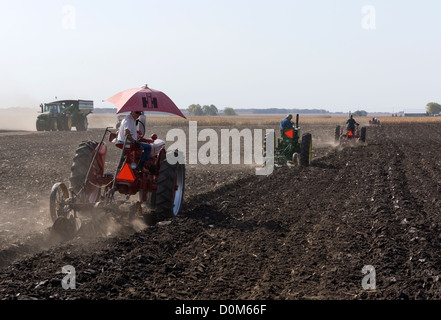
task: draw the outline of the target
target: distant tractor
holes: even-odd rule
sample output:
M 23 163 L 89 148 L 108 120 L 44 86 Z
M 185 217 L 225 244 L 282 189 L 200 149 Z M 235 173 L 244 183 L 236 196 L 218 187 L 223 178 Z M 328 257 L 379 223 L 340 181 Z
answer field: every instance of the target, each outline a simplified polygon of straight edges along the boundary
M 85 100 L 62 100 L 49 103 L 40 104 L 41 114 L 37 116 L 36 127 L 37 131 L 71 131 L 72 127 L 75 127 L 77 131 L 87 131 L 88 127 L 88 122 L 87 115 L 93 112 L 93 101 Z
M 118 131 L 121 125 L 122 120 L 125 118 L 125 115 L 118 115 L 116 124 L 116 128 Z
M 374 119 L 373 117 L 370 121 L 369 119 L 369 124 L 372 126 L 380 126 L 380 121 L 379 119 L 374 117 Z
M 363 126 L 360 130 L 358 125 L 354 130 L 352 130 L 348 128 L 347 127 L 345 131 L 340 125 L 337 125 L 335 129 L 335 142 L 339 144 L 340 146 L 347 145 L 351 145 L 357 143 L 365 143 L 366 141 L 366 132 L 367 128 Z
M 274 134 L 274 163 L 278 165 L 285 165 L 289 162 L 291 162 L 295 165 L 304 166 L 308 166 L 311 164 L 312 154 L 312 135 L 309 133 L 304 133 L 300 141 L 299 115 L 297 113 L 295 126 L 292 128 L 285 128 L 281 134 L 281 138 L 277 138 L 277 146 L 275 136 Z M 267 141 L 270 135 L 268 133 L 264 140 L 263 149 L 263 157 L 267 159 Z

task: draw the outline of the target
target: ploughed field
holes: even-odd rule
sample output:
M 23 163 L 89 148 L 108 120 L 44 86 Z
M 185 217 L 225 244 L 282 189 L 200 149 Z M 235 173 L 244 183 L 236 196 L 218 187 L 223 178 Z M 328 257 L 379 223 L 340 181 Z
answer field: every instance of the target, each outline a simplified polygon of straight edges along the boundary
M 135 229 L 114 225 L 106 235 L 84 234 L 64 243 L 51 236 L 48 206 L 50 189 L 55 182 L 68 182 L 75 150 L 80 142 L 87 139 L 100 140 L 104 130 L 92 129 L 86 132 L 50 132 L 22 134 L 10 133 L 0 135 L 0 299 L 252 299 L 440 299 L 441 295 L 441 129 L 440 123 L 382 122 L 382 126 L 367 128 L 367 144 L 341 149 L 334 144 L 334 124 L 316 122 L 302 125 L 302 132 L 312 132 L 314 153 L 311 167 L 279 167 L 269 176 L 256 176 L 255 165 L 213 165 L 187 164 L 185 198 L 182 213 L 170 222 L 152 227 L 139 226 Z M 60 281 L 66 276 L 61 269 L 67 265 L 74 266 L 76 274 L 76 289 L 64 290 Z M 362 285 L 364 266 L 375 267 L 376 290 L 365 290 Z M 119 155 L 119 150 L 109 144 L 106 166 L 113 173 Z M 147 128 L 163 139 L 171 127 L 161 126 Z

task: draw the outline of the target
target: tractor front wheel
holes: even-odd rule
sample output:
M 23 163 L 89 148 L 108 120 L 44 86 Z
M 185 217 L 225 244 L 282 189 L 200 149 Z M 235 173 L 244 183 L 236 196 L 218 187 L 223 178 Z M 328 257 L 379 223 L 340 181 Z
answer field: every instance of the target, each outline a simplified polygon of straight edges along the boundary
M 300 158 L 299 153 L 295 152 L 294 154 L 293 152 L 292 161 L 295 165 L 300 165 Z
M 66 240 L 71 239 L 75 236 L 80 229 L 82 224 L 81 220 L 73 213 L 68 202 L 69 195 L 67 187 L 62 183 L 56 183 L 52 188 L 50 196 L 50 212 L 52 221 L 54 221 L 51 230 Z
M 56 221 L 59 216 L 67 218 L 71 210 L 70 209 L 67 203 L 67 199 L 69 198 L 69 193 L 67 187 L 62 183 L 56 183 L 52 188 L 50 195 L 50 201 L 49 206 L 52 222 Z
M 37 131 L 44 131 L 44 127 L 38 119 L 36 122 L 36 127 Z

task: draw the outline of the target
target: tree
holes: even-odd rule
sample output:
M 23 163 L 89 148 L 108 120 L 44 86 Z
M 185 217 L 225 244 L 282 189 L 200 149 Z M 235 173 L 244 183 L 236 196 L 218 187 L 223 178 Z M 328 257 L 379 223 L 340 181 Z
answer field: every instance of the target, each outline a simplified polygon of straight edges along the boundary
M 368 115 L 368 113 L 366 111 L 362 110 L 358 110 L 353 113 L 352 114 L 357 117 L 364 117 Z
M 234 116 L 237 115 L 237 114 L 233 108 L 225 108 L 224 111 L 224 115 L 230 116 Z
M 198 104 L 193 104 L 188 107 L 188 112 L 196 116 L 203 116 L 201 115 L 210 116 L 216 116 L 218 113 L 218 109 L 213 104 L 209 105 L 205 105 L 202 107 Z
M 210 106 L 206 105 L 205 104 L 202 108 L 204 115 L 211 116 L 216 116 L 218 114 L 218 110 L 212 103 Z
M 200 116 L 204 114 L 204 112 L 202 108 L 199 104 L 193 104 L 188 107 L 189 114 L 190 113 L 196 116 Z
M 426 105 L 426 109 L 427 113 L 432 114 L 439 114 L 441 111 L 441 105 L 437 103 L 433 102 L 431 102 Z

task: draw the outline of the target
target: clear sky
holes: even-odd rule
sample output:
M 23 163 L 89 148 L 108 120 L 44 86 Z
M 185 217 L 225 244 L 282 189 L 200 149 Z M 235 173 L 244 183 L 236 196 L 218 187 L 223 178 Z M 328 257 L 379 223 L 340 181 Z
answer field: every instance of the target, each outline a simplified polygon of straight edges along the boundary
M 216 105 L 220 110 L 226 107 L 241 108 L 317 108 L 344 112 L 357 110 L 395 112 L 407 109 L 423 109 L 428 102 L 441 102 L 441 1 L 437 0 L 274 0 L 270 1 L 250 0 L 127 0 L 123 1 L 79 0 L 0 0 L 0 82 L 1 88 L 0 107 L 38 107 L 39 103 L 56 99 L 93 99 L 96 107 L 114 107 L 103 100 L 122 90 L 147 84 L 152 88 L 163 91 L 182 109 L 193 103 Z

